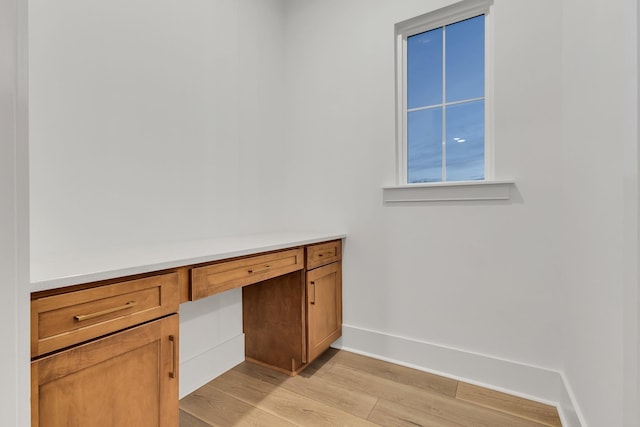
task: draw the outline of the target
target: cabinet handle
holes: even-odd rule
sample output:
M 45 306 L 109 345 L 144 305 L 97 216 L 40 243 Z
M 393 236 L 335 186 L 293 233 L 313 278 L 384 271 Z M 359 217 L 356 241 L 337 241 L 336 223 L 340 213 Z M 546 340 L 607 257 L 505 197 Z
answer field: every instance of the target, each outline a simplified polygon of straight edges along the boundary
M 112 308 L 93 313 L 87 314 L 75 315 L 74 318 L 77 321 L 83 321 L 91 319 L 98 317 L 115 312 L 127 309 L 133 307 L 137 304 L 136 301 L 130 301 L 122 306 Z
M 256 273 L 266 271 L 270 269 L 270 265 L 264 265 L 264 268 L 259 269 L 255 270 L 253 269 L 248 269 L 248 273 Z
M 315 305 L 316 297 L 315 287 L 315 283 L 314 281 L 310 281 L 310 285 L 312 285 L 313 293 L 313 298 L 310 302 L 311 305 Z
M 169 373 L 169 377 L 172 378 L 176 378 L 176 369 L 177 353 L 176 355 L 177 350 L 176 341 L 174 335 L 169 335 L 169 337 L 168 338 L 171 344 L 172 348 L 172 369 Z

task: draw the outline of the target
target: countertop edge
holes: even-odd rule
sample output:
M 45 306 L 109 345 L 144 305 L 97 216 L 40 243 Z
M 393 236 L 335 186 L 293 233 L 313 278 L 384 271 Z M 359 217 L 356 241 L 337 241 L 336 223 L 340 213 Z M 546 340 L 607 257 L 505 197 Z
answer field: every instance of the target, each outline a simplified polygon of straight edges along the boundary
M 44 277 L 30 283 L 30 292 L 39 292 L 58 288 L 135 275 L 170 269 L 189 265 L 202 263 L 284 249 L 328 241 L 347 238 L 345 233 L 320 234 L 316 233 L 311 234 L 297 233 L 295 238 L 279 237 L 275 233 L 273 239 L 265 243 L 253 245 L 249 244 L 228 250 L 217 250 L 187 257 L 179 257 L 139 263 L 121 267 L 97 268 L 92 271 L 79 272 L 74 274 L 54 275 L 48 278 L 46 274 L 39 274 Z M 196 241 L 201 244 L 208 242 L 216 243 L 219 239 L 209 239 L 204 241 Z M 255 235 L 264 241 L 264 235 Z M 228 236 L 220 240 L 229 240 Z M 247 235 L 241 237 L 247 240 Z

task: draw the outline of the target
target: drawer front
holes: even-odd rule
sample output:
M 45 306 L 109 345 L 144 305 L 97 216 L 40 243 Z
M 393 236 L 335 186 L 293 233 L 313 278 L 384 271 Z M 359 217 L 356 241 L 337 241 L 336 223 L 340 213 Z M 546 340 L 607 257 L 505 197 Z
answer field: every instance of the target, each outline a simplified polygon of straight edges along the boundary
M 306 267 L 307 269 L 311 269 L 337 261 L 341 259 L 341 241 L 339 240 L 307 246 Z
M 191 299 L 195 300 L 231 289 L 244 286 L 299 270 L 304 269 L 304 252 L 302 248 L 289 250 L 265 255 L 261 255 L 194 268 L 191 271 Z
M 31 324 L 32 332 L 31 353 L 33 357 L 85 341 L 173 313 L 177 312 L 180 298 L 177 273 L 168 273 L 104 286 L 36 299 L 31 302 Z

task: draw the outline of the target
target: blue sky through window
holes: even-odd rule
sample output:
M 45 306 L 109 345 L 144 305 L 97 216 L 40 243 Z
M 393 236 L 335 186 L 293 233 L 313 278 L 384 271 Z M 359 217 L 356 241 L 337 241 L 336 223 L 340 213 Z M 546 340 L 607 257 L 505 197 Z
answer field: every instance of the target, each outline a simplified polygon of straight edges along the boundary
M 447 181 L 472 180 L 484 180 L 484 15 L 476 17 L 408 37 L 407 42 L 407 158 L 407 182 L 412 183 L 442 181 L 445 175 Z

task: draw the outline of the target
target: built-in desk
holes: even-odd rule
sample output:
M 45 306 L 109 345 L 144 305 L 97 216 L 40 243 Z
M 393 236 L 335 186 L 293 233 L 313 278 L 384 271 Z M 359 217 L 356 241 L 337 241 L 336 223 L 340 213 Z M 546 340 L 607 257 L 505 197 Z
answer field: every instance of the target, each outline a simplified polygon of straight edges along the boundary
M 178 376 L 179 304 L 242 287 L 245 359 L 294 375 L 299 372 L 341 335 L 342 313 L 342 288 L 341 275 L 343 234 L 278 233 L 185 242 L 70 256 L 55 256 L 42 263 L 32 262 L 31 342 L 32 370 L 32 426 L 50 426 L 67 425 L 70 419 L 79 421 L 74 425 L 135 426 L 176 426 L 178 410 Z

